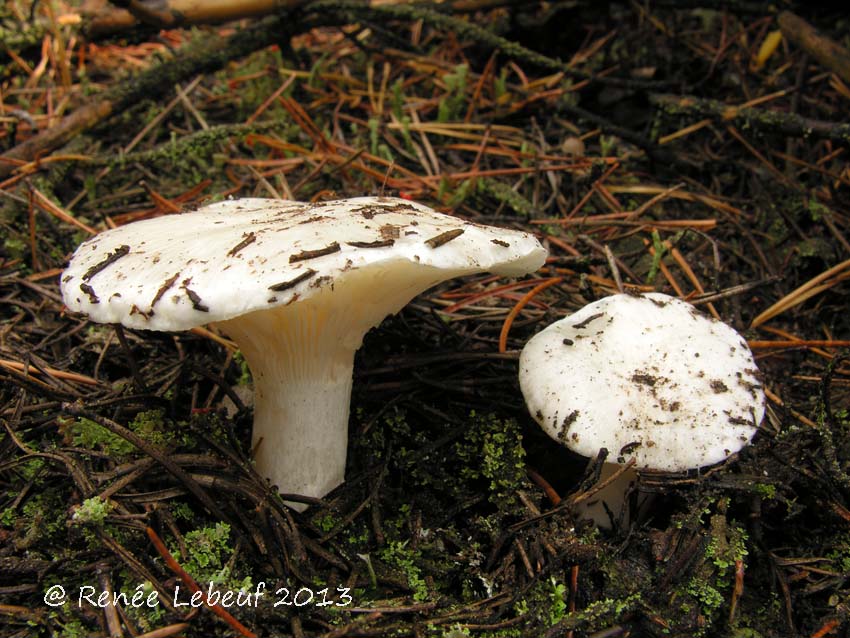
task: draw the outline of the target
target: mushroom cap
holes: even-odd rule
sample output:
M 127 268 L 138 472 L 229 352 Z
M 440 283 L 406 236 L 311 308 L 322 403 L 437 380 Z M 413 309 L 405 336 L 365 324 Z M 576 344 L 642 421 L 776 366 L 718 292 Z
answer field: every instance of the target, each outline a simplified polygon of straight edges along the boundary
M 391 197 L 363 197 L 352 199 L 313 203 L 254 198 L 221 201 L 190 212 L 145 220 L 103 232 L 80 245 L 60 280 L 63 298 L 69 309 L 87 314 L 95 321 L 152 330 L 181 330 L 295 302 L 342 283 L 348 273 L 363 269 L 385 270 L 403 261 L 450 272 L 442 279 L 483 270 L 514 277 L 538 269 L 547 253 L 531 234 L 480 225 L 435 212 L 427 206 Z
M 718 463 L 748 443 L 763 418 L 765 401 L 760 376 L 745 340 L 729 326 L 704 315 L 685 302 L 656 292 L 640 296 L 621 294 L 606 297 L 547 327 L 528 342 L 520 357 L 520 383 L 529 411 L 547 434 L 581 455 L 594 457 L 601 447 L 609 451 L 608 461 L 624 463 L 633 458 L 638 467 L 663 471 L 680 471 Z

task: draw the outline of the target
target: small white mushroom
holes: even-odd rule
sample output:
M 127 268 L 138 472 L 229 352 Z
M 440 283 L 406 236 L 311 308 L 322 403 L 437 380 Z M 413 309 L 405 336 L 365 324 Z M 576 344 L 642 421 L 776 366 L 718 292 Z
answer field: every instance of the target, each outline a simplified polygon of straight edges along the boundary
M 528 342 L 520 357 L 520 384 L 529 411 L 548 435 L 580 455 L 594 457 L 602 447 L 609 451 L 608 462 L 623 464 L 634 458 L 635 467 L 670 472 L 683 471 L 718 463 L 750 442 L 763 417 L 765 396 L 756 366 L 745 340 L 729 326 L 699 313 L 692 305 L 657 292 L 639 296 L 622 294 L 606 297 L 547 327 Z
M 99 322 L 120 323 L 130 328 L 175 331 L 215 322 L 238 343 L 252 370 L 255 386 L 255 415 L 253 437 L 258 470 L 283 492 L 321 497 L 341 483 L 344 477 L 353 359 L 365 333 L 420 293 L 438 283 L 457 276 L 486 271 L 516 277 L 540 268 L 547 253 L 530 234 L 470 223 L 399 198 L 367 197 L 320 203 L 249 199 L 220 202 L 192 212 L 138 222 L 102 233 L 80 245 L 60 281 L 65 305 Z

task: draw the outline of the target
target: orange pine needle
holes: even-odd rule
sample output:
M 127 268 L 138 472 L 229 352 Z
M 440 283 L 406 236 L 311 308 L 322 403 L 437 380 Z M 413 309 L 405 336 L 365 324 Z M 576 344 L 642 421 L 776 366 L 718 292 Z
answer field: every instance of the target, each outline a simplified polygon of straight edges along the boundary
M 172 213 L 177 213 L 181 212 L 181 207 L 159 193 L 144 181 L 140 184 L 154 202 L 158 208 L 168 211 Z
M 542 489 L 552 504 L 554 506 L 558 505 L 562 499 L 555 489 L 548 482 L 544 477 L 534 470 L 526 466 L 526 472 L 535 484 L 536 484 Z
M 146 534 L 153 544 L 167 565 L 186 585 L 193 593 L 201 592 L 201 589 L 194 580 L 180 565 L 172 556 L 163 542 L 151 527 L 146 527 Z M 248 629 L 237 620 L 228 612 L 224 608 L 217 604 L 210 604 L 205 597 L 204 602 L 210 610 L 221 618 L 232 628 L 245 638 L 257 638 L 257 635 Z
M 705 290 L 697 276 L 679 250 L 668 242 L 664 242 L 669 250 L 671 255 L 699 294 L 705 294 Z M 707 307 L 714 318 L 720 321 L 720 315 L 712 304 L 708 302 Z
M 836 618 L 826 622 L 817 632 L 813 633 L 811 638 L 823 638 L 829 634 L 833 632 L 840 626 L 840 622 Z
M 33 203 L 41 209 L 59 220 L 77 227 L 91 235 L 96 235 L 98 231 L 73 217 L 49 199 L 36 188 L 32 186 Z
M 443 309 L 442 311 L 448 313 L 454 312 L 463 307 L 486 298 L 506 292 L 519 289 L 541 283 L 549 279 L 535 279 L 533 280 L 517 282 L 489 289 L 479 293 L 470 294 L 463 299 Z
M 788 339 L 786 340 L 754 340 L 748 341 L 748 345 L 752 349 L 783 348 L 795 348 L 799 347 L 806 348 L 817 348 L 826 347 L 841 348 L 850 347 L 850 340 L 806 340 Z
M 508 314 L 502 327 L 499 339 L 499 352 L 505 354 L 508 334 L 514 320 L 519 313 L 535 296 L 545 289 L 563 281 L 562 277 L 555 277 L 541 283 L 536 286 L 522 297 Z
M 88 385 L 100 385 L 97 380 L 81 374 L 64 371 L 49 367 L 38 369 L 13 360 L 0 359 L 0 366 L 9 369 L 29 375 L 33 373 L 41 375 L 42 373 L 56 378 Z

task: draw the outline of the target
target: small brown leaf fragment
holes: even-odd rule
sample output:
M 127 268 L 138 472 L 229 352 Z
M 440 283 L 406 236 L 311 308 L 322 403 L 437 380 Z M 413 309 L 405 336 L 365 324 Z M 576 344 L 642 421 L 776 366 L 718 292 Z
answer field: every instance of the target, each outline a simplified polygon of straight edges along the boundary
M 350 246 L 358 248 L 375 248 L 388 247 L 393 245 L 395 240 L 393 239 L 386 239 L 382 240 L 377 240 L 369 242 L 359 241 L 345 242 Z
M 753 422 L 744 418 L 735 416 L 729 416 L 728 421 L 730 424 L 744 426 L 753 426 L 754 424 Z
M 436 248 L 445 244 L 461 235 L 465 232 L 462 228 L 449 230 L 429 239 L 425 240 L 425 243 L 432 248 Z
M 399 238 L 400 234 L 400 227 L 396 225 L 390 224 L 386 224 L 380 227 L 379 231 L 383 240 L 387 240 Z
M 495 244 L 502 247 L 510 247 L 509 243 L 505 241 L 497 239 L 491 239 L 491 243 Z
M 209 308 L 203 304 L 201 297 L 187 286 L 191 283 L 191 278 L 188 278 L 183 281 L 181 286 L 192 303 L 193 309 L 202 312 L 209 312 Z
M 253 231 L 243 234 L 243 239 L 230 250 L 227 254 L 228 257 L 233 257 L 237 255 L 241 250 L 252 243 L 256 240 L 256 235 Z
M 721 379 L 714 379 L 710 381 L 710 386 L 713 392 L 718 394 L 730 391 L 728 387 Z
M 94 304 L 98 304 L 100 301 L 94 290 L 91 285 L 85 283 L 81 283 L 79 287 L 81 291 L 89 297 L 90 303 Z
M 298 222 L 298 225 L 311 224 L 322 220 L 329 219 L 329 217 L 325 215 L 317 215 Z
M 158 290 L 150 304 L 151 311 L 150 312 L 151 316 L 153 313 L 153 308 L 164 295 L 173 285 L 178 278 L 180 273 L 178 272 L 164 282 Z
M 310 287 L 313 288 L 319 288 L 327 284 L 331 284 L 334 278 L 328 275 L 326 275 L 318 278 L 311 282 Z
M 565 443 L 571 427 L 573 425 L 580 415 L 580 410 L 573 410 L 565 417 L 561 425 L 560 431 L 558 434 L 558 439 Z
M 642 443 L 638 441 L 634 441 L 626 444 L 619 450 L 619 455 L 624 455 L 633 453 L 637 448 L 641 447 Z
M 302 282 L 314 276 L 318 272 L 312 269 L 308 269 L 293 279 L 269 286 L 269 289 L 275 292 L 283 291 L 293 287 Z
M 110 265 L 130 252 L 130 247 L 126 245 L 122 245 L 117 248 L 104 259 L 91 267 L 82 275 L 82 280 L 87 281 Z
M 293 263 L 319 257 L 340 251 L 340 246 L 338 242 L 334 242 L 324 248 L 313 250 L 306 250 L 289 256 L 289 263 Z
M 635 383 L 650 386 L 655 386 L 658 381 L 658 378 L 652 375 L 645 373 L 636 372 L 631 376 L 631 381 Z
M 131 316 L 137 314 L 143 317 L 144 319 L 148 320 L 154 315 L 153 310 L 147 312 L 143 311 L 133 304 L 129 313 Z
M 366 219 L 369 220 L 373 219 L 375 215 L 387 213 L 407 211 L 416 211 L 416 209 L 413 205 L 404 203 L 398 203 L 390 205 L 370 205 L 361 207 L 353 210 L 352 212 L 359 213 Z
M 581 329 L 586 327 L 590 323 L 596 319 L 604 315 L 605 314 L 600 312 L 592 315 L 586 319 L 577 324 L 573 324 L 572 328 L 577 329 Z

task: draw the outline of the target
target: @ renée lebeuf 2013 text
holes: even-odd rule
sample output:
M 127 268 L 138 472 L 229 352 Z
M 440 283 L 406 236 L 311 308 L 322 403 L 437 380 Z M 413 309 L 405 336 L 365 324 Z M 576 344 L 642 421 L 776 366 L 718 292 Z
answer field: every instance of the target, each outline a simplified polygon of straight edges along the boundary
M 265 581 L 260 581 L 253 592 L 243 590 L 219 589 L 214 582 L 209 582 L 207 587 L 195 591 L 176 585 L 170 602 L 175 609 L 217 605 L 225 608 L 256 607 L 264 596 L 273 596 L 273 607 L 284 606 L 304 607 L 310 605 L 320 607 L 331 606 L 344 607 L 350 605 L 353 601 L 349 588 L 340 586 L 334 589 L 327 587 L 316 590 L 306 587 L 295 589 L 281 587 L 274 590 L 268 589 Z M 120 605 L 135 608 L 146 607 L 153 608 L 160 605 L 160 592 L 140 585 L 130 592 L 100 590 L 90 585 L 80 585 L 76 596 L 68 595 L 62 585 L 53 585 L 45 592 L 44 601 L 50 607 L 63 606 L 67 601 L 80 607 L 86 604 L 101 608 Z

